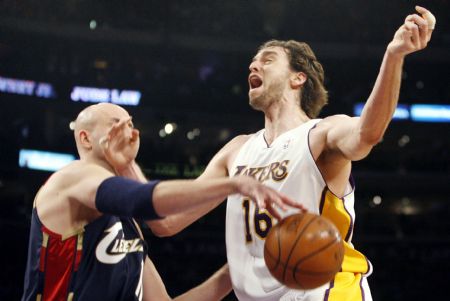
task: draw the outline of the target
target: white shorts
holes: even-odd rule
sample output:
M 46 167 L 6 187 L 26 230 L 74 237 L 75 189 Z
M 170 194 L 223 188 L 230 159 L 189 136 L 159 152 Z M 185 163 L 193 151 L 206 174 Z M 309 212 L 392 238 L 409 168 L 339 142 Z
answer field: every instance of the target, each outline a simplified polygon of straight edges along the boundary
M 351 276 L 356 281 L 345 281 L 351 279 L 345 279 L 345 275 L 340 279 L 336 279 L 336 281 L 340 281 L 340 287 L 334 287 L 334 282 L 325 285 L 315 289 L 302 291 L 293 290 L 288 292 L 279 299 L 279 301 L 372 301 L 372 298 L 370 290 L 366 277 L 362 276 L 358 273 L 357 277 Z M 342 275 L 344 273 L 338 273 Z

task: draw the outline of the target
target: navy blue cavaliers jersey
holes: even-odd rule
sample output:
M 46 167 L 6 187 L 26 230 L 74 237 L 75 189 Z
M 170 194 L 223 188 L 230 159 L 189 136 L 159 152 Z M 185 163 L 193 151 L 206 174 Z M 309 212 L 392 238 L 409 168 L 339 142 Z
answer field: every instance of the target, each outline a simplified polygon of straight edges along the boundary
M 87 225 L 79 231 L 63 237 L 47 229 L 39 220 L 36 209 L 33 209 L 30 238 L 28 259 L 25 276 L 24 294 L 21 301 L 38 300 L 80 300 L 84 301 L 111 300 L 142 300 L 142 274 L 147 248 L 133 219 L 107 215 L 103 215 Z

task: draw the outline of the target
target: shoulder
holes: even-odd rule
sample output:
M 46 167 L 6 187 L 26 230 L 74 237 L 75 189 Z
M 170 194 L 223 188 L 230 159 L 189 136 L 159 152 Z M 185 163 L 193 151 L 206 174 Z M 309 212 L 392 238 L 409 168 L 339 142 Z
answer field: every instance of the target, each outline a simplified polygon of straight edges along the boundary
M 320 140 L 329 138 L 329 135 L 334 133 L 341 132 L 347 132 L 352 130 L 353 125 L 355 125 L 359 117 L 352 117 L 342 114 L 337 115 L 333 115 L 325 118 L 319 121 L 312 129 L 310 135 L 310 139 L 318 139 Z
M 224 156 L 225 162 L 224 162 L 227 169 L 229 171 L 234 163 L 238 154 L 240 150 L 249 139 L 250 139 L 256 134 L 250 134 L 248 135 L 240 135 L 231 140 L 224 148 Z
M 47 182 L 44 186 L 57 187 L 60 189 L 67 188 L 74 186 L 83 181 L 89 181 L 89 179 L 101 176 L 106 177 L 115 175 L 109 171 L 101 166 L 96 164 L 84 162 L 78 160 L 73 162 L 51 175 Z
M 237 136 L 231 140 L 216 154 L 222 156 L 226 158 L 228 162 L 232 161 L 242 147 L 254 134 L 250 134 L 248 135 L 241 135 Z
M 241 135 L 237 136 L 228 142 L 223 148 L 229 151 L 236 150 L 240 149 L 254 134 L 250 134 L 248 135 Z
M 222 177 L 228 175 L 228 171 L 231 165 L 234 161 L 240 149 L 253 135 L 239 135 L 231 140 L 224 146 L 219 150 L 211 160 L 203 173 L 199 178 Z
M 109 174 L 113 175 L 113 173 L 101 166 L 97 164 L 80 161 L 73 162 L 60 170 L 56 174 L 63 177 L 69 177 L 74 179 L 81 178 L 85 178 L 90 176 L 94 176 L 98 174 Z
M 316 126 L 312 128 L 309 136 L 309 143 L 311 151 L 315 160 L 317 160 L 322 153 L 328 149 L 329 145 L 334 145 L 336 142 L 334 137 L 340 137 L 339 132 L 345 132 L 352 131 L 351 125 L 354 123 L 354 120 L 360 117 L 352 117 L 342 114 L 337 115 L 333 115 L 325 118 L 319 121 Z
M 351 117 L 347 115 L 343 114 L 336 114 L 338 115 L 334 115 L 326 117 L 318 122 L 315 128 L 320 130 L 324 130 L 332 128 L 337 124 L 345 123 L 350 122 L 355 119 L 357 119 L 360 117 Z

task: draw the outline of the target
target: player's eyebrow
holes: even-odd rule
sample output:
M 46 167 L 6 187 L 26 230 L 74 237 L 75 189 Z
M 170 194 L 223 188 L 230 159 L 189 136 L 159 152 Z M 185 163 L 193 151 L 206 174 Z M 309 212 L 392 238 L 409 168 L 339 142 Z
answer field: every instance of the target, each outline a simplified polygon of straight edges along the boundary
M 267 57 L 271 55 L 273 55 L 277 56 L 279 54 L 275 51 L 269 50 L 263 50 L 263 51 L 253 57 L 252 62 L 258 59 L 258 56 L 263 58 Z
M 112 117 L 111 120 L 112 121 L 115 123 L 118 123 L 120 120 L 120 118 L 114 117 Z

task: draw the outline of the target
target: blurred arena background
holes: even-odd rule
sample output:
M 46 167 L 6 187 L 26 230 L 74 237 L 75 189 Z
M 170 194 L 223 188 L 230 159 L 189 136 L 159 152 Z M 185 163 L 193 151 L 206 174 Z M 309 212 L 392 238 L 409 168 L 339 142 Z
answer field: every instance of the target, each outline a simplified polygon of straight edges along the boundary
M 437 17 L 437 26 L 428 49 L 407 57 L 404 69 L 398 119 L 393 121 L 384 139 L 364 161 L 354 163 L 357 217 L 354 243 L 374 264 L 374 273 L 369 279 L 374 300 L 449 300 L 447 287 L 450 276 L 450 34 L 449 22 L 450 6 L 449 0 L 411 1 L 302 0 L 156 1 L 21 0 L 2 0 L 0 4 L 0 228 L 2 235 L 0 253 L 0 300 L 17 300 L 21 297 L 27 248 L 30 216 L 34 194 L 50 174 L 45 159 L 38 159 L 36 167 L 26 150 L 33 150 L 75 155 L 76 151 L 69 123 L 81 109 L 95 101 L 112 101 L 124 104 L 141 132 L 141 149 L 138 162 L 150 178 L 192 178 L 199 174 L 215 152 L 236 134 L 254 132 L 263 126 L 263 117 L 248 106 L 247 91 L 248 66 L 257 46 L 270 38 L 303 40 L 310 43 L 324 67 L 331 101 L 320 116 L 339 113 L 356 115 L 355 107 L 368 97 L 377 74 L 385 47 L 408 13 L 413 13 L 415 3 L 429 8 Z M 224 241 L 224 205 L 173 238 L 156 238 L 149 230 L 145 232 L 152 258 L 173 297 L 198 283 L 226 261 Z M 58 163 L 60 159 L 53 156 L 48 163 Z M 226 300 L 236 300 L 231 294 Z

